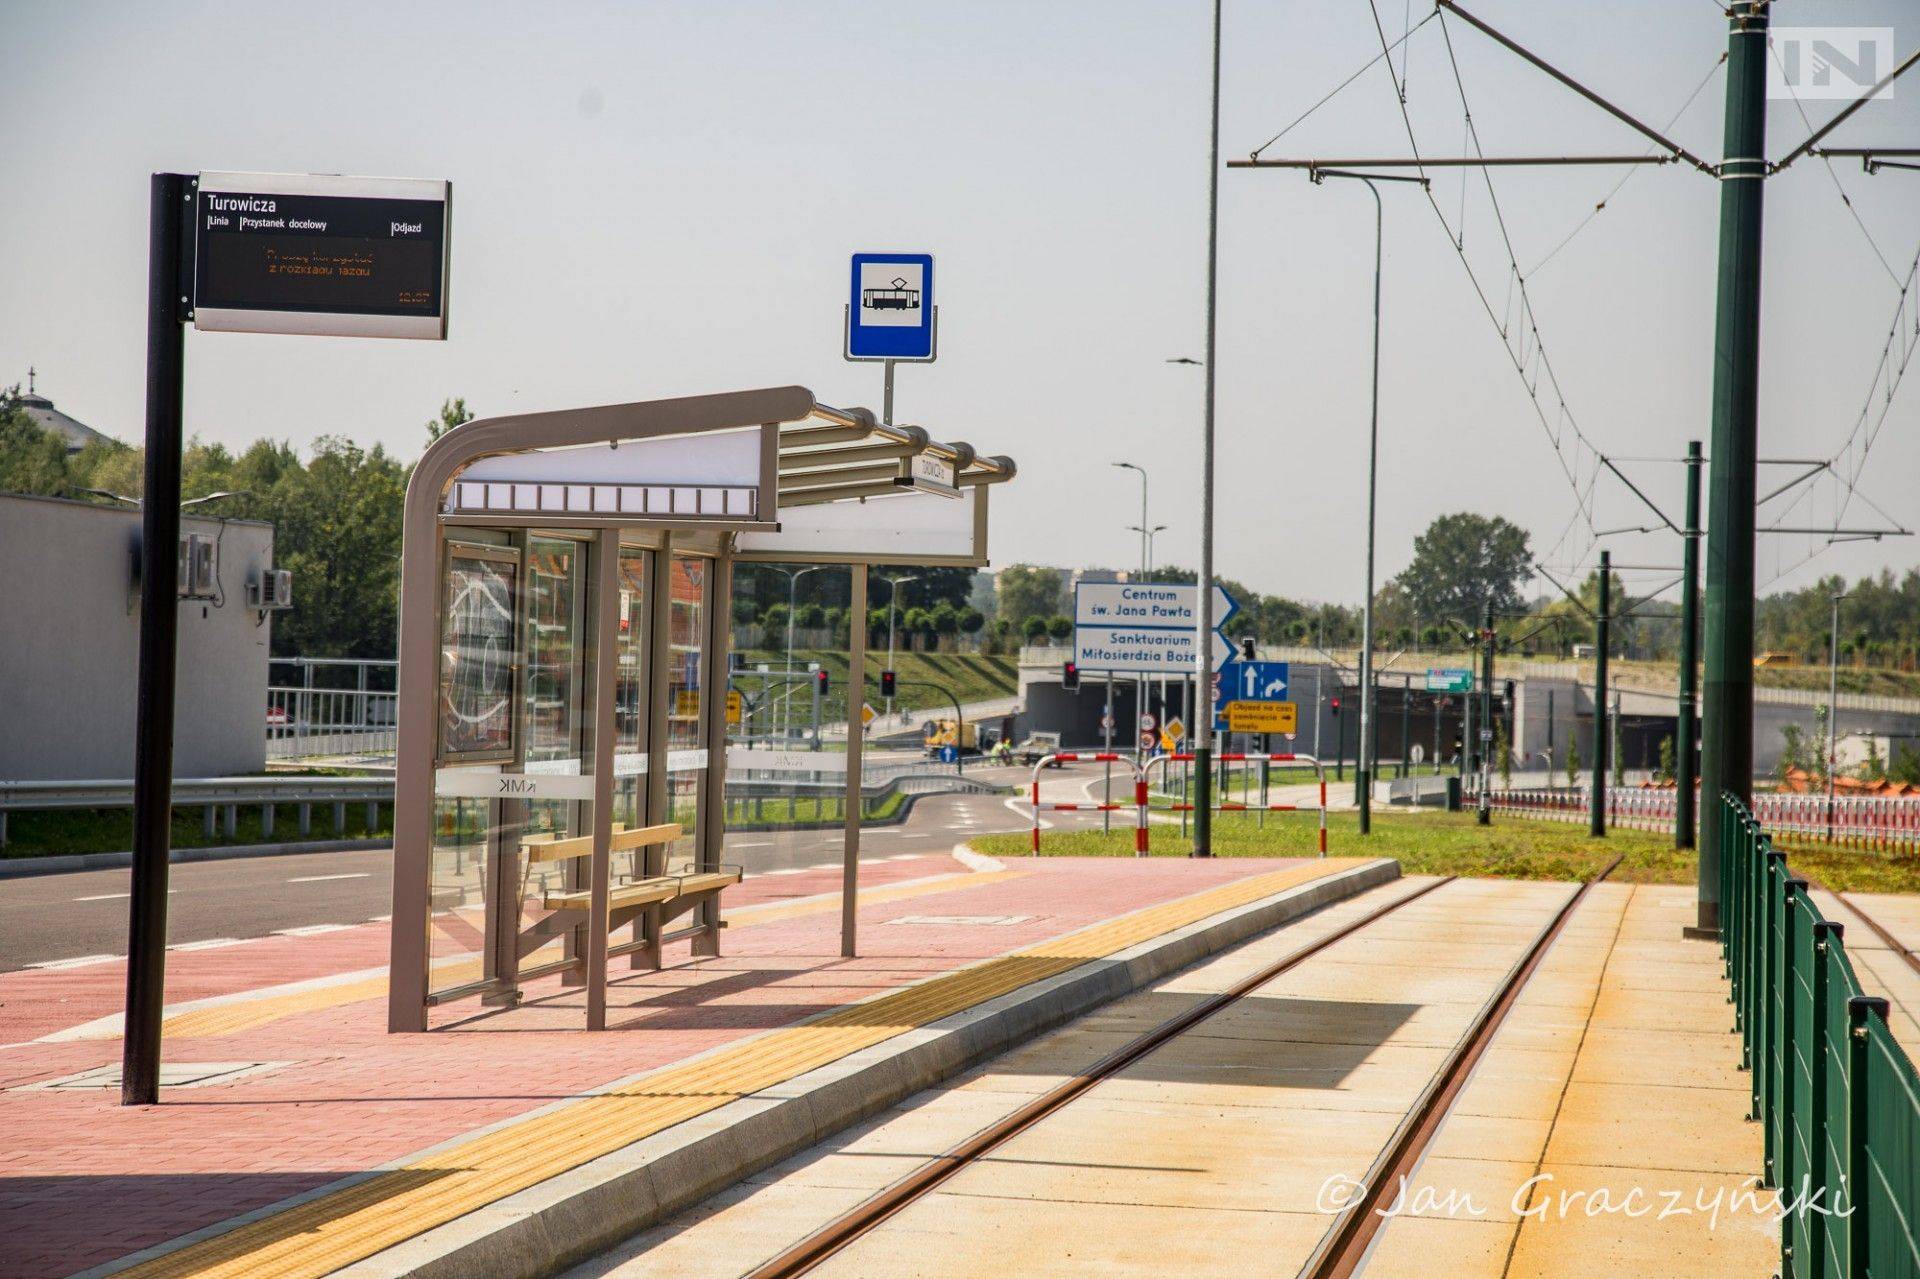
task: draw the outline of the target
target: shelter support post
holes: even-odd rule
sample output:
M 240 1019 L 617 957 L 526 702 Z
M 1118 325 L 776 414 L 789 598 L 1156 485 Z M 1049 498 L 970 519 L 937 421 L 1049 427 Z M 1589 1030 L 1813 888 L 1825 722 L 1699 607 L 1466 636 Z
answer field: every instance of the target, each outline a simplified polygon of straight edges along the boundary
M 647 579 L 645 603 L 648 618 L 647 677 L 647 722 L 646 823 L 652 826 L 669 822 L 670 789 L 669 764 L 670 709 L 666 693 L 666 674 L 671 668 L 671 609 L 674 535 L 666 531 Z M 646 906 L 640 913 L 645 945 L 635 950 L 630 958 L 630 969 L 659 969 L 662 965 L 663 910 L 658 904 Z M 642 877 L 664 875 L 667 846 L 653 845 L 642 851 Z
M 729 536 L 710 569 L 703 641 L 701 716 L 701 739 L 708 761 L 699 808 L 697 868 L 702 871 L 717 871 L 721 864 L 725 832 L 725 772 L 726 768 L 728 684 L 732 578 L 731 540 Z M 690 943 L 695 957 L 717 957 L 720 952 L 720 907 L 718 894 L 709 897 L 697 910 L 698 932 Z
M 858 873 L 862 815 L 864 722 L 863 717 L 868 607 L 868 572 L 865 563 L 854 563 L 850 569 L 849 668 L 846 697 L 847 773 L 843 859 L 841 950 L 843 957 L 852 958 L 857 952 Z
M 586 1023 L 589 1030 L 603 1030 L 606 1024 L 610 898 L 610 847 L 613 804 L 613 761 L 615 741 L 614 695 L 618 664 L 619 529 L 607 528 L 599 531 L 594 554 L 595 576 L 593 642 L 594 677 L 592 683 L 592 766 L 593 780 L 591 877 L 586 946 Z

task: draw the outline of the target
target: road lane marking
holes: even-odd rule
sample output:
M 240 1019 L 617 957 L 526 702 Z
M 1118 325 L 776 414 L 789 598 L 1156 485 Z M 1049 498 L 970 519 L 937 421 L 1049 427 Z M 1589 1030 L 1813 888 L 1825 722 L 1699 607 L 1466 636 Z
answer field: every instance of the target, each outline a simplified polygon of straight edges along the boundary
M 284 882 L 291 883 L 305 883 L 364 878 L 371 877 L 371 872 L 358 872 L 316 876 L 291 878 Z
M 100 954 L 50 961 L 43 961 L 24 965 L 28 968 L 44 970 L 61 970 L 107 962 L 122 960 L 126 957 L 120 955 Z
M 79 897 L 72 899 L 75 903 L 126 899 L 131 897 L 130 891 Z M 174 894 L 177 890 L 167 889 L 169 895 Z
M 205 950 L 228 947 L 242 944 L 247 939 L 227 938 L 213 938 L 199 941 L 168 946 L 168 950 L 174 952 L 181 952 Z
M 358 926 L 353 924 L 339 924 L 321 924 L 288 928 L 275 930 L 276 935 L 292 937 L 300 937 L 320 935 L 340 931 L 348 930 Z

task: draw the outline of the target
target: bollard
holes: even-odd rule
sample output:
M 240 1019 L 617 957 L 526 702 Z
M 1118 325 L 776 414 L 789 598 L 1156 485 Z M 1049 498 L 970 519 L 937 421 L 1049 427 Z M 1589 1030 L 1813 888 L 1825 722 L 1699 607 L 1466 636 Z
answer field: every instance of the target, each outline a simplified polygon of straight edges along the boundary
M 1136 824 L 1135 847 L 1137 857 L 1147 857 L 1149 852 L 1149 827 L 1148 822 L 1149 802 L 1148 785 L 1143 773 L 1136 777 L 1135 788 Z M 1037 826 L 1035 836 L 1037 849 Z M 1037 783 L 1035 791 L 1037 802 Z

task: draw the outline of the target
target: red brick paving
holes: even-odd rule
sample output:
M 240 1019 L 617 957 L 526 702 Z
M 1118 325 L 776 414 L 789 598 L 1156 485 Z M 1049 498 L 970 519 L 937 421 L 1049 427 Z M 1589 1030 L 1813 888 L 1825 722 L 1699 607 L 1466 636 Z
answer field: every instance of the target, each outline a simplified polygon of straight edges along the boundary
M 387 1036 L 379 999 L 293 1015 L 231 1035 L 180 1041 L 167 1056 L 176 1061 L 291 1061 L 287 1068 L 234 1082 L 166 1092 L 157 1108 L 123 1109 L 112 1090 L 0 1092 L 0 1276 L 47 1279 L 98 1264 L 607 1083 L 954 968 L 1289 862 L 1063 859 L 1009 863 L 1032 874 L 862 908 L 859 959 L 839 957 L 837 910 L 729 931 L 726 957 L 652 972 L 617 970 L 606 1035 L 581 1032 L 581 993 L 550 979 L 532 985 L 525 1007 L 498 1013 L 468 1001 L 437 1012 L 433 1034 Z M 170 1003 L 376 966 L 385 959 L 385 924 L 306 938 L 276 937 L 225 949 L 169 956 Z M 124 966 L 117 964 L 0 975 L 0 1044 L 32 1038 L 118 1010 Z M 116 1063 L 120 1042 L 114 1038 L 0 1048 L 0 1088 Z M 749 879 L 733 905 L 811 895 L 838 886 L 838 870 Z M 933 856 L 862 867 L 863 885 L 897 882 L 955 870 L 950 858 Z M 915 914 L 1032 916 L 1005 926 L 887 926 L 887 920 Z M 669 948 L 669 963 L 687 957 L 680 946 Z

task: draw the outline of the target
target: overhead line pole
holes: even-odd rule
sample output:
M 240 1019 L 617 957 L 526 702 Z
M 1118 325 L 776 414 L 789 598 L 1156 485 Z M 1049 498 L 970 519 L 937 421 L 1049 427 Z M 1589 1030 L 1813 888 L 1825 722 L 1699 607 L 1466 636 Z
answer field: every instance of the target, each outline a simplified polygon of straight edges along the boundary
M 1599 555 L 1598 609 L 1595 613 L 1595 678 L 1593 731 L 1594 768 L 1591 786 L 1589 834 L 1595 838 L 1606 835 L 1606 778 L 1609 765 L 1608 752 L 1607 714 L 1611 565 L 1609 552 L 1603 549 Z
M 1769 169 L 1765 156 L 1768 4 L 1763 0 L 1737 0 L 1728 7 L 1729 35 L 1719 259 L 1705 568 L 1705 660 L 1700 792 L 1701 798 L 1695 937 L 1718 937 L 1721 915 L 1720 884 L 1721 832 L 1727 816 L 1722 794 L 1750 799 L 1752 764 L 1752 673 L 1758 367 L 1764 181 Z
M 1198 673 L 1197 694 L 1209 702 L 1204 718 L 1196 714 L 1194 825 L 1193 856 L 1211 858 L 1212 759 L 1214 734 L 1211 704 L 1213 666 L 1212 615 L 1215 445 L 1215 397 L 1217 377 L 1217 285 L 1219 214 L 1221 43 L 1224 0 L 1214 0 L 1210 134 L 1206 319 L 1205 398 L 1202 451 L 1201 551 L 1197 595 L 1196 641 Z
M 1688 447 L 1682 581 L 1682 599 L 1676 765 L 1675 848 L 1684 849 L 1696 847 L 1697 714 L 1698 600 L 1701 471 L 1703 463 L 1700 441 L 1690 441 Z

